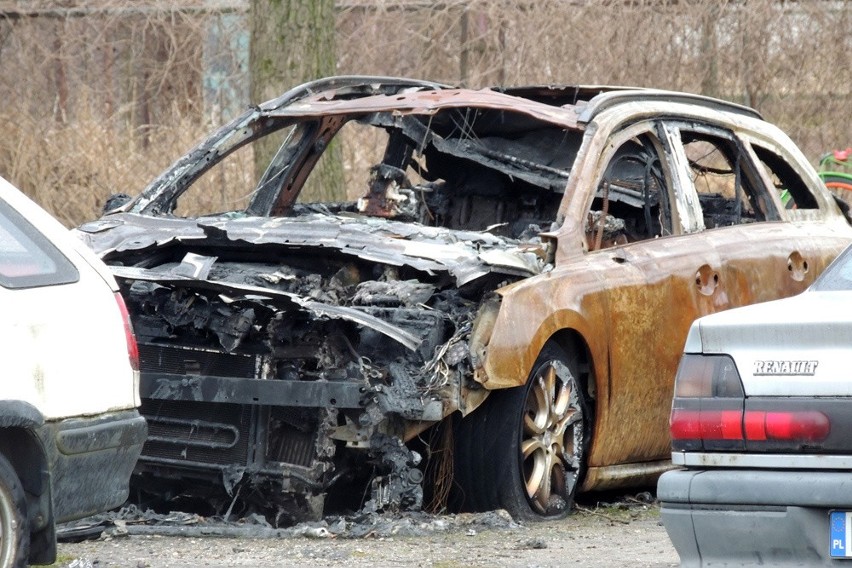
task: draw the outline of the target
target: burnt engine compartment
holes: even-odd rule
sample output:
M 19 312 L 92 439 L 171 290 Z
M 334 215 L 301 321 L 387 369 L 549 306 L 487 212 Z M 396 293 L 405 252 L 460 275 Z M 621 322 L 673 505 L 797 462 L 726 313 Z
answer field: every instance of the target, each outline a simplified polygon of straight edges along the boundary
M 163 249 L 130 279 L 118 273 L 140 346 L 142 411 L 149 423 L 150 434 L 137 467 L 134 486 L 142 492 L 166 497 L 197 498 L 216 505 L 217 512 L 260 510 L 282 525 L 320 516 L 327 496 L 339 486 L 360 497 L 360 502 L 345 504 L 371 510 L 421 507 L 423 476 L 420 455 L 405 445 L 413 435 L 458 409 L 461 384 L 472 372 L 467 342 L 480 301 L 508 278 L 495 273 L 458 288 L 446 274 L 429 276 L 407 267 L 394 267 L 334 255 L 296 254 L 277 246 L 226 251 L 216 247 L 218 258 L 174 248 L 167 259 Z M 265 259 L 286 258 L 286 264 Z

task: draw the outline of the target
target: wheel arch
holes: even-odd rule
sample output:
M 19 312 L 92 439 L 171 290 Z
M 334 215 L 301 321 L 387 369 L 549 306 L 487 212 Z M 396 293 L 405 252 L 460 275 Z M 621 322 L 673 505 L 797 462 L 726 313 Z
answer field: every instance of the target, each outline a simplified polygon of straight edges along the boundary
M 526 384 L 539 356 L 549 344 L 554 344 L 564 351 L 576 353 L 582 366 L 580 379 L 585 394 L 595 408 L 598 390 L 591 348 L 584 335 L 574 328 L 563 328 L 557 330 L 548 337 L 531 342 L 530 356 L 524 361 L 519 361 L 520 367 L 526 370 L 510 382 L 505 380 L 498 382 L 489 380 L 485 385 L 485 389 L 479 390 L 479 396 L 465 396 L 465 404 L 461 407 L 463 417 L 480 406 L 492 391 L 521 386 Z
M 584 314 L 574 310 L 560 310 L 543 319 L 524 341 L 514 330 L 511 324 L 502 327 L 496 326 L 489 343 L 484 367 L 486 380 L 482 384 L 488 390 L 516 387 L 525 384 L 536 361 L 547 344 L 553 341 L 565 350 L 576 349 L 581 351 L 586 363 L 592 368 L 595 361 L 607 362 L 599 351 L 605 351 L 605 341 L 599 335 L 603 332 L 602 328 L 593 325 L 591 320 Z
M 0 417 L 0 452 L 12 466 L 25 492 L 27 499 L 27 513 L 30 535 L 29 562 L 36 565 L 55 562 L 56 546 L 54 520 L 52 510 L 52 495 L 50 487 L 50 466 L 41 440 L 35 430 L 39 427 L 37 420 L 32 420 L 32 414 L 2 413 Z M 0 409 L 24 407 L 5 404 L 11 401 L 0 401 Z M 44 421 L 41 417 L 42 426 Z
M 1 400 L 0 405 L 0 451 L 12 465 L 26 492 L 35 495 L 49 494 L 49 482 L 47 458 L 41 441 L 35 432 L 45 424 L 45 418 L 38 409 L 28 402 L 16 400 Z
M 561 329 L 551 335 L 542 347 L 542 351 L 549 344 L 554 344 L 565 352 L 574 353 L 578 356 L 579 362 L 582 365 L 580 371 L 581 375 L 579 378 L 585 390 L 585 393 L 592 402 L 596 397 L 596 386 L 590 348 L 584 337 L 577 330 L 568 328 L 569 329 Z
M 28 402 L 17 400 L 0 400 L 0 428 L 15 427 L 30 429 L 39 427 L 43 425 L 45 420 L 41 412 L 34 406 Z

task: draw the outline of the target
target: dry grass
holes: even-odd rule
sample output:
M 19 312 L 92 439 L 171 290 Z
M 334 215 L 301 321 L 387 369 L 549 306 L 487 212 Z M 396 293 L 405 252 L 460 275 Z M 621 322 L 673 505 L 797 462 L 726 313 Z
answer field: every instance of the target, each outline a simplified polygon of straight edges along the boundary
M 814 162 L 823 151 L 852 144 L 852 80 L 852 2 L 805 0 L 799 2 L 692 0 L 673 2 L 654 0 L 490 0 L 427 2 L 408 0 L 338 1 L 338 69 L 340 73 L 403 75 L 469 85 L 541 83 L 634 84 L 709 94 L 752 105 L 788 132 Z M 247 0 L 221 0 L 222 11 L 203 10 L 202 0 L 94 0 L 17 2 L 0 0 L 0 12 L 26 5 L 26 17 L 0 16 L 0 125 L 0 174 L 26 191 L 70 226 L 97 215 L 105 198 L 113 192 L 134 193 L 205 134 L 249 103 L 242 45 L 247 41 Z

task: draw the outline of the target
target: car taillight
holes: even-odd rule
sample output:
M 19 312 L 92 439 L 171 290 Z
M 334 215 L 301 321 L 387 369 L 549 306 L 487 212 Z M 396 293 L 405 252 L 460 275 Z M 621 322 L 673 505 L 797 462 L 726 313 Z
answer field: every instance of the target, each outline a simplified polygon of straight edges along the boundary
M 670 423 L 673 451 L 742 450 L 751 449 L 751 445 L 771 442 L 775 448 L 788 446 L 792 449 L 807 443 L 822 442 L 830 434 L 830 420 L 820 411 L 784 408 L 786 402 L 784 398 L 762 401 L 763 405 L 774 405 L 776 409 L 748 410 L 741 380 L 734 361 L 726 355 L 702 355 L 684 354 L 677 373 Z
M 119 293 L 115 293 L 115 297 L 121 313 L 123 321 L 128 354 L 131 366 L 134 371 L 139 371 L 139 355 L 137 342 L 133 330 L 126 305 L 122 297 Z
M 770 440 L 785 441 L 819 442 L 827 438 L 830 431 L 830 422 L 826 415 L 817 411 L 778 411 L 770 412 L 764 411 L 746 410 L 744 416 L 745 431 L 747 440 L 754 441 L 766 441 Z

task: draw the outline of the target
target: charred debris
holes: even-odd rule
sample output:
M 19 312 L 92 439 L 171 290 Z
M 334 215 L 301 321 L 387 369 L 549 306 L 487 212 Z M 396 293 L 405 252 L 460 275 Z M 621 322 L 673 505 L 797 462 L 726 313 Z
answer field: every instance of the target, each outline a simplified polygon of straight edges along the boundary
M 252 110 L 215 134 L 150 185 L 140 197 L 78 231 L 112 268 L 122 288 L 140 345 L 142 410 L 149 423 L 149 436 L 133 482 L 139 493 L 163 499 L 198 498 L 223 510 L 263 511 L 281 525 L 318 518 L 331 500 L 368 511 L 420 509 L 425 485 L 435 491 L 448 481 L 431 478 L 423 458 L 441 454 L 426 429 L 475 408 L 488 394 L 477 379 L 499 302 L 499 287 L 550 269 L 550 243 L 539 235 L 554 223 L 581 134 L 543 116 L 489 107 L 494 92 L 484 91 L 482 107 L 450 105 L 419 98 L 416 84 L 356 91 L 344 87 L 322 94 L 300 93 Z M 348 191 L 361 197 L 340 203 L 302 203 L 295 196 L 325 129 L 351 121 L 387 132 L 383 161 L 370 169 L 368 187 Z M 173 215 L 177 200 L 217 157 L 283 127 L 294 129 L 259 183 L 247 210 L 193 218 Z M 404 103 L 390 100 L 394 92 L 407 92 Z

